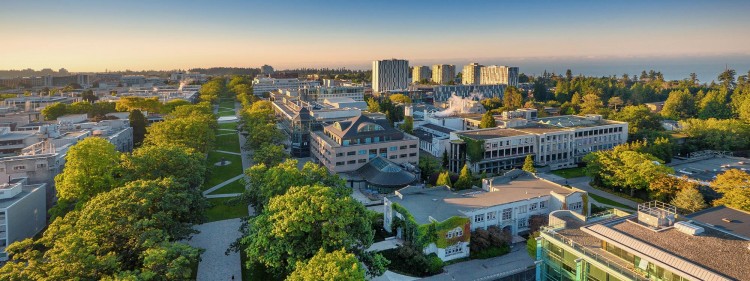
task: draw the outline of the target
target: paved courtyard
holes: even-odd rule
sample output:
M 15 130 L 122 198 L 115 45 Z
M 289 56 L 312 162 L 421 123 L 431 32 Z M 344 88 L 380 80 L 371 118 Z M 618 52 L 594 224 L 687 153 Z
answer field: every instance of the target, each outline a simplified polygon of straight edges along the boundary
M 225 255 L 225 251 L 229 248 L 229 245 L 242 235 L 239 230 L 241 219 L 233 219 L 218 221 L 195 226 L 200 233 L 194 236 L 189 242 L 189 245 L 207 250 L 201 255 L 201 261 L 198 266 L 197 281 L 232 280 L 233 275 L 237 281 L 242 279 L 240 253 L 231 251 L 229 255 Z

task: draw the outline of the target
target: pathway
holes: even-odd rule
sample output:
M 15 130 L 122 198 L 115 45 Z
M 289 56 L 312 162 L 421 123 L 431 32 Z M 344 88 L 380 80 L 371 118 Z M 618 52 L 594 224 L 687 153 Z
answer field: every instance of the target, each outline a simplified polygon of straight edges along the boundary
M 591 178 L 586 176 L 582 177 L 565 179 L 556 175 L 544 173 L 537 173 L 537 176 L 559 184 L 568 185 L 585 191 L 589 193 L 597 195 L 636 209 L 638 204 L 631 200 L 591 187 L 589 183 L 591 180 Z
M 225 153 L 225 154 L 238 155 L 243 155 L 240 153 L 227 151 L 219 150 L 214 150 L 214 152 Z
M 210 193 L 216 190 L 233 182 L 243 177 L 244 175 L 241 174 L 229 179 L 210 188 L 204 191 L 203 190 L 203 195 L 206 196 Z
M 444 267 L 444 273 L 422 279 L 424 280 L 477 280 L 489 277 L 498 277 L 513 273 L 534 265 L 534 261 L 528 254 L 525 247 L 525 243 L 516 243 L 508 254 L 498 257 L 486 259 L 479 259 L 471 260 L 450 265 Z
M 239 252 L 230 252 L 229 255 L 225 255 L 225 251 L 229 248 L 230 244 L 240 237 L 241 233 L 239 229 L 242 221 L 238 218 L 213 222 L 195 226 L 200 233 L 193 236 L 188 243 L 194 247 L 205 249 L 205 252 L 201 256 L 201 260 L 198 266 L 197 277 L 197 281 L 232 280 L 233 275 L 235 280 L 242 280 L 241 261 Z
M 208 199 L 215 198 L 227 198 L 236 197 L 242 195 L 242 193 L 229 193 L 227 194 L 214 194 L 204 195 L 205 198 L 210 198 Z

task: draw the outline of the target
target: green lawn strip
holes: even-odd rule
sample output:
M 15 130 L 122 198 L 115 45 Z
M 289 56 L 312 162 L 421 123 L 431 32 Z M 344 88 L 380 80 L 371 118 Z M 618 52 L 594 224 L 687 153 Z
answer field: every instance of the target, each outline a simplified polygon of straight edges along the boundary
M 219 123 L 219 129 L 226 129 L 235 130 L 236 132 L 237 126 L 237 122 L 231 122 L 227 123 Z
M 609 199 L 592 193 L 587 194 L 598 202 L 604 204 L 617 207 L 633 210 L 633 208 L 618 202 Z
M 218 184 L 230 179 L 243 173 L 241 160 L 241 156 L 212 151 L 208 153 L 207 166 L 210 171 L 211 171 L 203 185 L 202 190 L 205 190 Z M 215 166 L 214 164 L 220 161 L 223 158 L 230 162 L 232 162 L 225 166 Z
M 567 179 L 570 178 L 574 178 L 586 176 L 585 172 L 585 168 L 581 167 L 580 167 L 575 168 L 561 169 L 559 170 L 551 171 L 551 173 Z
M 226 116 L 234 116 L 236 115 L 234 111 L 219 111 L 217 114 L 217 116 L 221 117 Z
M 226 194 L 241 193 L 245 191 L 245 186 L 242 179 L 239 179 L 216 190 L 210 193 L 209 195 L 218 194 Z
M 237 134 L 233 134 L 229 135 L 224 135 L 216 136 L 216 140 L 214 149 L 219 150 L 239 153 L 240 149 L 239 138 Z
M 206 215 L 209 222 L 224 220 L 228 219 L 239 218 L 248 216 L 248 210 L 247 206 L 243 204 L 229 205 L 225 204 L 225 202 L 233 198 L 212 198 L 208 199 L 208 201 L 212 206 L 206 211 Z

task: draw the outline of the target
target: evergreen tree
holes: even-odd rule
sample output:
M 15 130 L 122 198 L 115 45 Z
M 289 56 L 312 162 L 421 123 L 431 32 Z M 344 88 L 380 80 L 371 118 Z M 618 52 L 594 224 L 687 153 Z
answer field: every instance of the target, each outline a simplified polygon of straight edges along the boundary
M 137 147 L 141 145 L 145 137 L 147 121 L 145 117 L 140 110 L 137 109 L 130 112 L 129 117 L 130 126 L 132 127 L 133 131 L 133 144 Z
M 491 112 L 492 111 L 487 111 L 482 117 L 479 127 L 480 128 L 493 128 L 497 126 L 494 117 Z
M 459 177 L 455 184 L 454 183 L 454 188 L 459 189 L 457 190 L 470 189 L 472 186 L 472 176 L 467 164 L 465 164 L 462 169 L 459 175 Z
M 447 171 L 439 174 L 436 184 L 436 186 L 445 186 L 452 187 L 452 185 L 449 172 Z
M 449 164 L 449 158 L 448 156 L 447 149 L 445 149 L 442 156 L 442 164 L 444 168 L 447 168 Z
M 524 164 L 522 169 L 530 173 L 536 173 L 536 170 L 534 166 L 534 161 L 532 156 L 531 155 L 527 155 L 525 159 Z

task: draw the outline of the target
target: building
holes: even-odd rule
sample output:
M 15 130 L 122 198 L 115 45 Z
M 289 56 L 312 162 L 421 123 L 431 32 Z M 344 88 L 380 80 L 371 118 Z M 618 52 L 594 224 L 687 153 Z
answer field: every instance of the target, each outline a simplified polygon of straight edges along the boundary
M 311 147 L 312 155 L 317 162 L 325 166 L 332 173 L 350 172 L 358 169 L 371 160 L 378 156 L 387 159 L 391 162 L 398 164 L 410 163 L 414 165 L 418 164 L 418 138 L 404 133 L 390 126 L 387 120 L 373 119 L 364 115 L 336 122 L 330 125 L 325 126 L 320 130 L 311 132 Z
M 427 66 L 415 66 L 413 67 L 412 78 L 412 83 L 418 83 L 426 79 L 426 80 L 430 80 L 432 75 L 432 73 L 429 67 Z
M 520 170 L 513 170 L 500 177 L 483 179 L 483 188 L 479 190 L 475 189 L 454 191 L 445 187 L 425 188 L 418 186 L 410 186 L 396 191 L 396 195 L 384 198 L 384 228 L 388 231 L 395 231 L 397 236 L 403 239 L 409 239 L 409 228 L 402 222 L 405 217 L 411 217 L 418 226 L 435 223 L 438 234 L 437 241 L 432 241 L 425 248 L 425 253 L 435 253 L 445 261 L 469 256 L 470 231 L 496 226 L 514 236 L 529 233 L 529 220 L 535 216 L 547 216 L 551 211 L 567 209 L 584 216 L 588 211 L 587 192 L 563 187 Z
M 301 89 L 307 88 L 311 88 L 320 86 L 320 82 L 312 80 L 301 80 L 297 78 L 280 78 L 260 77 L 256 77 L 253 81 L 253 91 L 254 95 L 260 95 L 271 92 L 276 91 L 280 89 L 287 89 L 297 91 Z
M 537 280 L 692 280 L 746 280 L 750 274 L 750 242 L 745 234 L 750 226 L 750 214 L 743 212 L 725 212 L 727 208 L 713 209 L 685 217 L 678 215 L 674 206 L 655 201 L 640 204 L 636 213 L 631 215 L 618 212 L 609 212 L 590 217 L 579 216 L 566 211 L 552 212 L 549 217 L 549 226 L 543 228 L 537 241 L 537 263 L 536 270 Z M 732 228 L 726 229 L 721 225 L 712 225 L 719 220 Z M 726 214 L 727 218 L 717 218 Z
M 503 84 L 516 87 L 518 86 L 518 76 L 519 72 L 518 67 L 499 66 L 494 65 L 488 66 L 481 67 L 480 74 L 480 84 L 486 85 L 495 84 Z
M 35 132 L 31 131 L 11 131 L 11 127 L 0 127 L 0 157 L 3 156 L 15 155 L 21 152 L 24 148 L 29 146 L 39 141 L 39 136 Z
M 456 73 L 455 69 L 455 65 L 439 64 L 432 66 L 432 81 L 438 84 L 447 84 L 455 81 Z
M 46 189 L 46 185 L 42 184 L 28 185 L 24 179 L 18 179 L 4 184 L 0 184 L 0 261 L 8 260 L 8 256 L 5 250 L 7 246 L 14 242 L 33 237 L 46 227 L 47 204 L 45 199 Z
M 299 90 L 299 95 L 303 101 L 323 103 L 326 99 L 349 98 L 358 101 L 364 101 L 364 87 L 354 86 L 343 86 L 321 87 L 303 88 Z M 288 91 L 292 93 L 292 90 Z
M 527 155 L 532 155 L 536 165 L 548 166 L 553 170 L 577 166 L 588 153 L 611 148 L 627 141 L 628 123 L 603 119 L 600 115 L 575 116 L 571 115 L 535 119 L 534 109 L 505 114 L 508 118 L 499 119 L 500 127 L 483 129 L 451 132 L 449 169 L 454 172 L 458 172 L 466 162 L 474 173 L 495 173 L 521 166 Z
M 175 81 L 180 82 L 185 81 L 185 82 L 189 81 L 191 82 L 193 81 L 202 83 L 208 81 L 208 75 L 192 72 L 175 72 L 170 75 L 170 81 Z
M 408 84 L 409 68 L 407 60 L 392 59 L 388 60 L 377 60 L 372 62 L 372 88 L 374 93 L 382 93 L 390 91 L 404 90 L 407 89 Z
M 426 123 L 415 127 L 413 130 L 413 135 L 419 139 L 419 148 L 424 151 L 429 153 L 435 157 L 442 157 L 443 153 L 446 152 L 449 147 L 450 141 L 450 132 L 455 130 L 430 123 Z
M 481 70 L 484 66 L 480 65 L 477 63 L 472 63 L 463 67 L 462 78 L 462 84 L 467 85 L 479 85 L 481 80 Z
M 496 97 L 502 99 L 504 91 L 507 86 L 503 84 L 497 84 L 493 85 L 442 85 L 434 86 L 432 90 L 434 101 L 439 102 L 446 101 L 453 95 L 464 97 L 469 97 L 473 96 L 485 98 L 491 98 Z

